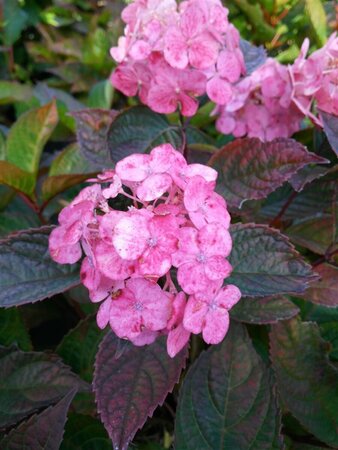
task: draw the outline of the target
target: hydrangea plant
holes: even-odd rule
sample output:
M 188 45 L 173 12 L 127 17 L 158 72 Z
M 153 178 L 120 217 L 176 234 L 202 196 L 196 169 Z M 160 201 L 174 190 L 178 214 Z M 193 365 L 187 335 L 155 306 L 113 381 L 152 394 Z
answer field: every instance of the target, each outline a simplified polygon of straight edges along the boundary
M 295 61 L 285 64 L 241 38 L 238 29 L 229 19 L 229 11 L 220 0 L 133 0 L 122 10 L 123 34 L 109 51 L 116 64 L 109 79 L 123 108 L 87 108 L 51 89 L 47 103 L 24 111 L 0 143 L 0 182 L 27 205 L 39 225 L 10 233 L 0 242 L 0 306 L 4 308 L 0 344 L 7 344 L 8 322 L 17 323 L 16 345 L 0 347 L 0 448 L 62 450 L 81 448 L 208 450 L 337 449 L 337 317 L 334 308 L 338 305 L 337 270 L 338 39 L 335 31 L 316 51 L 310 51 L 310 40 L 306 38 Z M 51 297 L 50 303 L 66 302 L 78 319 L 52 352 L 33 350 L 19 308 Z M 76 123 L 77 141 L 51 158 L 41 158 L 43 147 L 61 123 L 71 128 Z M 148 422 L 151 431 L 165 408 L 168 413 L 159 443 L 137 433 Z M 72 118 L 65 114 L 62 101 L 72 106 Z

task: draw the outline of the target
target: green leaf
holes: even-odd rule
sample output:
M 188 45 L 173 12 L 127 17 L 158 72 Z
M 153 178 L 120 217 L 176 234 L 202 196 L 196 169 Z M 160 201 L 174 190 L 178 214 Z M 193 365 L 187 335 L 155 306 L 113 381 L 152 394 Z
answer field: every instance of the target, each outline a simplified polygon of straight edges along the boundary
M 329 341 L 331 345 L 330 352 L 329 350 L 329 355 L 330 359 L 334 361 L 338 361 L 338 323 L 337 321 L 333 321 L 331 322 L 327 322 L 319 325 L 321 335 L 324 339 L 325 341 Z
M 289 237 L 292 242 L 308 249 L 317 254 L 324 255 L 329 247 L 334 242 L 335 234 L 335 228 L 333 216 L 329 214 L 322 214 L 296 221 L 293 225 L 285 230 L 285 234 Z
M 20 209 L 15 209 L 12 204 L 0 213 L 0 238 L 6 237 L 10 233 L 24 229 L 39 227 L 41 224 L 38 216 L 31 208 L 27 208 L 28 210 L 23 211 Z
M 176 416 L 175 433 L 175 447 L 180 450 L 225 450 L 229 449 L 244 450 L 270 450 L 282 448 L 278 443 L 279 439 L 280 420 L 269 372 L 255 351 L 244 327 L 238 324 L 232 323 L 228 334 L 220 345 L 210 347 L 208 351 L 202 353 L 198 359 L 190 369 L 184 380 L 180 393 Z
M 6 138 L 4 134 L 0 128 L 0 161 L 1 161 L 5 160 L 6 156 Z
M 78 414 L 70 414 L 65 429 L 65 433 L 63 441 L 59 450 L 111 450 L 112 446 L 111 442 L 101 422 L 95 418 Z
M 156 113 L 144 106 L 136 106 L 127 109 L 118 114 L 108 131 L 108 146 L 112 160 L 116 162 L 125 157 L 134 153 L 148 153 L 156 146 L 165 143 L 171 143 L 175 149 L 181 148 L 183 144 L 183 138 L 182 131 L 176 126 L 169 124 L 165 116 Z
M 1 308 L 0 311 L 0 345 L 9 346 L 15 344 L 23 350 L 28 351 L 32 349 L 32 346 L 29 334 L 22 319 L 20 311 L 16 308 L 5 309 Z
M 72 24 L 77 21 L 81 20 L 81 16 L 73 12 L 75 11 L 59 6 L 50 6 L 41 12 L 42 21 L 49 25 L 56 27 L 60 27 L 65 26 Z
M 70 174 L 78 174 L 85 173 L 89 174 L 93 172 L 98 169 L 98 166 L 90 163 L 83 156 L 80 152 L 79 145 L 76 143 L 69 145 L 56 156 L 51 165 L 49 172 L 49 176 L 65 175 Z
M 81 183 L 88 179 L 89 175 L 88 172 L 84 174 L 74 174 L 64 175 L 50 176 L 46 178 L 43 182 L 42 187 L 42 197 L 45 202 L 49 200 L 58 194 L 66 190 L 71 187 Z M 95 175 L 94 173 L 91 175 Z
M 280 138 L 270 142 L 264 143 L 255 137 L 236 140 L 228 144 L 211 158 L 208 164 L 218 171 L 217 190 L 226 200 L 229 204 L 240 208 L 246 200 L 262 199 L 279 187 L 300 169 L 309 163 L 327 163 L 327 160 L 307 151 L 303 145 L 291 139 Z
M 321 339 L 317 324 L 310 322 L 302 322 L 296 318 L 289 321 L 284 321 L 272 326 L 271 337 L 271 357 L 277 379 L 278 389 L 283 403 L 299 422 L 309 431 L 322 441 L 334 447 L 338 445 L 338 419 L 337 412 L 338 408 L 337 385 L 338 370 L 329 362 L 327 354 L 327 343 Z
M 3 80 L 0 80 L 0 105 L 5 104 L 9 104 L 20 101 L 26 101 L 30 99 L 32 95 L 32 91 L 30 86 L 22 84 L 15 82 Z
M 323 4 L 321 0 L 305 0 L 305 12 L 309 20 L 312 30 L 317 42 L 317 45 L 320 47 L 324 45 L 327 39 L 327 20 L 325 10 Z
M 280 320 L 285 320 L 291 318 L 299 313 L 299 308 L 286 298 L 282 296 L 275 297 L 267 297 L 247 298 L 243 298 L 232 308 L 230 313 L 231 317 L 241 322 L 256 324 L 264 324 L 275 323 Z
M 91 89 L 89 93 L 88 100 L 88 106 L 92 108 L 97 108 L 110 109 L 113 101 L 114 90 L 112 85 L 109 80 L 104 80 L 95 84 Z
M 107 135 L 109 127 L 117 115 L 117 112 L 113 110 L 97 109 L 85 109 L 83 110 L 73 112 L 72 115 L 75 118 L 77 127 L 77 140 L 82 154 L 86 159 L 92 163 L 98 164 L 102 167 L 112 166 L 112 162 L 109 154 L 107 142 Z
M 88 385 L 71 372 L 69 368 L 65 365 L 55 356 L 37 352 L 24 352 L 11 348 L 0 347 L 0 371 L 1 375 L 0 384 L 0 428 L 7 427 L 21 420 L 42 408 L 50 405 L 58 401 L 71 390 L 76 389 L 88 391 Z
M 308 287 L 308 283 L 316 278 L 310 265 L 306 263 L 285 236 L 278 231 L 270 228 L 264 225 L 246 224 L 236 224 L 231 229 L 231 233 L 233 241 L 233 248 L 229 258 L 233 271 L 230 277 L 226 280 L 227 284 L 232 283 L 239 287 L 243 296 L 266 296 L 292 292 L 301 293 Z
M 6 307 L 28 303 L 32 303 L 62 292 L 79 283 L 78 265 L 60 265 L 51 260 L 48 250 L 48 241 L 49 235 L 53 227 L 46 226 L 40 228 L 19 232 L 5 240 L 0 241 L 0 306 Z
M 324 263 L 314 268 L 315 270 L 320 277 L 320 279 L 311 283 L 309 288 L 305 292 L 302 297 L 316 304 L 323 305 L 329 307 L 334 307 L 338 306 L 338 268 L 328 264 Z
M 3 25 L 4 31 L 3 39 L 6 46 L 11 47 L 19 38 L 22 32 L 26 27 L 28 23 L 28 16 L 26 12 L 22 9 L 18 0 L 11 0 L 3 2 L 3 16 L 2 20 L 4 21 Z
M 105 332 L 98 328 L 96 323 L 95 316 L 88 316 L 87 318 L 79 322 L 78 325 L 67 334 L 59 345 L 56 351 L 62 358 L 64 362 L 72 368 L 74 372 L 80 375 L 86 381 L 91 382 L 93 373 L 95 358 L 99 344 L 104 336 Z
M 5 450 L 32 449 L 59 450 L 64 431 L 64 427 L 67 419 L 67 413 L 71 402 L 77 389 L 73 389 L 58 402 L 54 405 L 46 409 L 42 412 L 33 416 L 26 422 L 21 423 L 18 427 L 11 430 L 9 434 L 0 441 L 1 448 Z
M 34 191 L 36 179 L 35 175 L 19 168 L 19 167 L 6 161 L 0 161 L 0 183 L 6 185 L 26 194 L 31 197 L 35 196 L 34 195 Z
M 152 344 L 141 347 L 137 347 L 123 340 L 118 339 L 111 331 L 103 339 L 96 357 L 94 381 L 93 385 L 97 404 L 101 419 L 113 442 L 113 447 L 117 450 L 127 450 L 128 445 L 133 438 L 137 430 L 143 426 L 147 418 L 152 415 L 157 406 L 163 403 L 167 395 L 178 381 L 187 357 L 187 350 L 186 346 L 174 359 L 169 357 L 166 350 L 166 340 L 164 336 L 160 337 Z
M 9 132 L 7 142 L 7 161 L 15 165 L 22 170 L 30 173 L 36 175 L 38 171 L 40 158 L 43 148 L 53 131 L 57 123 L 58 119 L 55 102 L 52 102 L 39 108 L 31 110 L 21 115 L 17 122 L 12 127 Z

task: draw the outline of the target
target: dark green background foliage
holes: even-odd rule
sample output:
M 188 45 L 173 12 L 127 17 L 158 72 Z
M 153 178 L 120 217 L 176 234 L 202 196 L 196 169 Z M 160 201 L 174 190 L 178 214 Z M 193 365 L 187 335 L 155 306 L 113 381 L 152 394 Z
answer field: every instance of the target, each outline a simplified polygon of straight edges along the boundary
M 215 131 L 212 103 L 202 103 L 197 115 L 182 130 L 178 115 L 162 116 L 113 90 L 108 80 L 114 65 L 108 51 L 124 28 L 119 17 L 124 4 L 116 0 L 6 0 L 0 3 L 0 406 L 0 449 L 88 450 L 123 449 L 148 450 L 278 450 L 314 450 L 338 448 L 337 360 L 338 356 L 337 160 L 332 148 L 338 137 L 335 121 L 325 116 L 328 136 L 308 125 L 294 137 L 264 144 L 255 139 L 234 140 Z M 217 191 L 226 198 L 233 219 L 232 234 L 234 245 L 230 260 L 234 270 L 229 281 L 240 287 L 244 298 L 232 309 L 230 330 L 222 344 L 208 348 L 198 336 L 172 361 L 165 352 L 165 337 L 148 347 L 137 348 L 96 327 L 96 308 L 79 282 L 78 267 L 61 266 L 51 261 L 47 250 L 48 236 L 62 207 L 78 193 L 86 179 L 132 152 L 147 152 L 161 142 L 170 142 L 178 149 L 185 144 L 189 162 L 210 163 L 219 173 Z M 227 0 L 230 18 L 248 42 L 265 46 L 269 54 L 283 63 L 293 62 L 305 37 L 311 37 L 311 51 L 323 45 L 328 35 L 338 28 L 335 1 L 307 0 Z M 116 208 L 127 207 L 115 200 Z

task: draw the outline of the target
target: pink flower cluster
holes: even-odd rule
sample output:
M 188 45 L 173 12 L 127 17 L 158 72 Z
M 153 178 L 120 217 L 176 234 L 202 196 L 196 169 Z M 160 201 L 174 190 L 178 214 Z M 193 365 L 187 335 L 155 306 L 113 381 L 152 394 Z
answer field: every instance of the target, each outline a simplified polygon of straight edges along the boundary
M 169 144 L 163 144 L 153 149 L 150 154 L 133 154 L 118 162 L 114 171 L 109 171 L 98 176 L 93 185 L 84 189 L 59 215 L 59 226 L 52 231 L 49 242 L 51 258 L 60 263 L 76 263 L 85 254 L 81 267 L 81 281 L 88 289 L 92 302 L 102 302 L 97 315 L 98 325 L 103 329 L 108 323 L 117 336 L 131 341 L 136 345 L 144 345 L 153 342 L 159 334 L 168 334 L 167 347 L 169 355 L 173 357 L 188 341 L 191 333 L 201 334 L 207 343 L 214 344 L 223 340 L 229 325 L 229 310 L 241 297 L 239 289 L 232 285 L 223 286 L 223 281 L 231 272 L 231 266 L 226 258 L 231 250 L 232 243 L 229 231 L 230 218 L 224 199 L 214 191 L 217 173 L 214 169 L 200 164 L 187 164 L 183 156 Z M 120 194 L 133 203 L 127 211 L 114 210 L 109 204 Z
M 232 134 L 236 137 L 246 136 L 259 138 L 263 141 L 270 141 L 278 137 L 288 137 L 300 129 L 304 115 L 292 101 L 292 86 L 291 81 L 287 67 L 280 64 L 275 60 L 269 58 L 265 63 L 253 72 L 250 76 L 245 78 L 238 83 L 235 88 L 236 94 L 231 102 L 224 106 L 218 106 L 215 111 L 219 116 L 216 122 L 216 128 L 224 134 Z
M 264 141 L 270 141 L 278 137 L 289 137 L 301 128 L 304 118 L 308 116 L 317 126 L 322 126 L 320 111 L 324 111 L 338 116 L 338 39 L 334 33 L 324 47 L 316 51 L 306 59 L 309 46 L 309 39 L 304 41 L 300 54 L 293 64 L 287 67 L 282 65 L 273 59 L 269 59 L 248 77 L 240 81 L 234 88 L 236 94 L 230 102 L 223 106 L 216 107 L 215 112 L 219 114 L 216 124 L 217 129 L 226 134 L 232 134 L 236 137 L 248 136 L 257 137 Z
M 129 97 L 138 94 L 141 101 L 155 111 L 161 113 L 172 113 L 179 107 L 183 116 L 193 116 L 199 107 L 196 97 L 206 93 L 212 101 L 222 105 L 226 104 L 234 97 L 233 86 L 245 72 L 244 58 L 239 46 L 240 39 L 238 31 L 227 20 L 228 11 L 219 0 L 186 0 L 177 5 L 176 0 L 135 0 L 122 11 L 122 19 L 126 23 L 125 35 L 119 38 L 118 46 L 111 49 L 111 55 L 120 64 L 111 76 L 112 85 Z
M 323 111 L 338 116 L 338 38 L 335 32 L 331 36 L 324 47 L 314 52 L 306 59 L 306 55 L 309 48 L 309 41 L 307 38 L 303 43 L 300 54 L 293 65 L 289 66 L 289 71 L 292 82 L 292 99 L 302 113 L 309 118 L 315 123 L 321 126 L 321 121 L 318 112 Z

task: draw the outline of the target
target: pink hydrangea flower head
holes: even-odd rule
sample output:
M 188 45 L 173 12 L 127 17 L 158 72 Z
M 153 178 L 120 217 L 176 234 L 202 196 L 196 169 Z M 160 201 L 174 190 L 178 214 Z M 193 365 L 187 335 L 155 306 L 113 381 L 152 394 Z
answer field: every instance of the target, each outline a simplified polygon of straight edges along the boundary
M 189 297 L 185 310 L 183 322 L 185 329 L 195 334 L 201 333 L 205 342 L 209 344 L 218 344 L 224 339 L 229 327 L 229 316 L 228 311 L 240 300 L 241 294 L 238 288 L 233 285 L 227 285 L 218 291 L 216 294 L 212 292 L 204 293 L 198 293 Z

